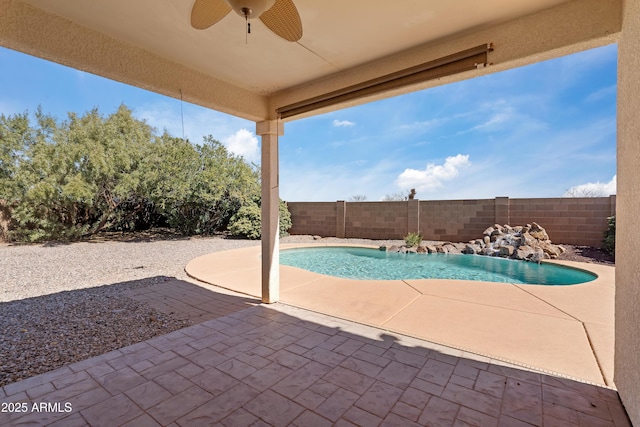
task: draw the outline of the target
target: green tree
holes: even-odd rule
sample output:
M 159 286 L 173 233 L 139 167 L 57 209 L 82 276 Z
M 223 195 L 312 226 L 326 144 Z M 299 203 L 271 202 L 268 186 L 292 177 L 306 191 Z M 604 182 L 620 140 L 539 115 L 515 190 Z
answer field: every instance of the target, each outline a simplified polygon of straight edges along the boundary
M 35 135 L 30 125 L 27 113 L 7 117 L 3 113 L 0 117 L 0 200 L 9 200 L 14 198 L 18 194 L 15 182 L 16 174 L 20 164 L 29 148 L 35 143 Z
M 58 122 L 38 109 L 34 126 L 30 125 L 28 113 L 0 119 L 0 199 L 6 201 L 11 216 L 9 235 L 14 240 L 38 241 L 57 239 L 75 239 L 105 230 L 137 230 L 165 224 L 184 234 L 210 234 L 226 230 L 232 218 L 242 207 L 259 205 L 260 193 L 259 170 L 233 154 L 209 135 L 199 146 L 165 133 L 159 136 L 148 124 L 133 117 L 131 110 L 123 105 L 114 113 L 104 118 L 96 108 L 80 116 L 70 112 L 66 121 Z
M 111 116 L 103 118 L 96 108 L 82 116 L 70 112 L 67 120 L 58 124 L 52 117 L 36 112 L 37 125 L 33 132 L 36 136 L 35 142 L 25 148 L 25 154 L 14 177 L 21 196 L 12 198 L 12 234 L 15 239 L 35 241 L 53 239 L 73 239 L 115 226 L 122 211 L 121 205 L 131 199 L 140 183 L 140 176 L 136 173 L 151 135 L 151 128 L 143 122 L 134 119 L 130 110 L 123 105 Z
M 258 172 L 239 157 L 233 155 L 222 144 L 211 137 L 205 137 L 203 144 L 195 146 L 183 140 L 165 134 L 156 143 L 153 151 L 157 157 L 157 164 L 162 164 L 162 168 L 155 167 L 147 171 L 151 200 L 167 220 L 170 226 L 186 234 L 210 234 L 226 229 L 232 216 L 244 205 L 253 200 L 260 192 Z

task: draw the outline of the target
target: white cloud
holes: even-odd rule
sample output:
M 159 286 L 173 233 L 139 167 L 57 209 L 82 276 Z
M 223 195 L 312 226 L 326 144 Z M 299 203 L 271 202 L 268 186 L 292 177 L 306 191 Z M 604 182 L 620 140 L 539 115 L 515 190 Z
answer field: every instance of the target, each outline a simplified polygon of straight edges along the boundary
M 582 184 L 569 188 L 563 195 L 563 197 L 604 197 L 616 194 L 617 175 L 614 175 L 610 182 L 604 183 L 599 182 Z
M 244 159 L 250 162 L 258 163 L 260 159 L 260 153 L 258 139 L 253 133 L 246 129 L 240 129 L 233 134 L 227 137 L 222 141 L 229 151 L 236 155 L 244 157 Z
M 508 109 L 507 111 L 494 114 L 493 116 L 483 123 L 475 126 L 471 130 L 477 130 L 485 128 L 504 123 L 508 121 L 513 117 L 511 109 Z
M 357 123 L 346 120 L 334 120 L 333 122 L 333 126 L 336 127 L 348 127 L 355 126 L 355 124 Z
M 448 181 L 453 179 L 458 176 L 460 170 L 471 165 L 469 159 L 469 155 L 458 154 L 458 155 L 446 158 L 445 162 L 441 165 L 437 165 L 433 163 L 429 163 L 424 170 L 407 169 L 396 178 L 396 185 L 400 188 L 405 189 L 414 188 L 419 191 L 428 191 L 441 187 L 444 181 Z
M 196 144 L 201 144 L 204 137 L 210 135 L 215 139 L 221 142 L 231 153 L 242 157 L 249 162 L 259 163 L 260 159 L 259 141 L 255 134 L 245 128 L 251 125 L 251 122 L 222 113 L 187 103 L 181 105 L 180 102 L 160 101 L 161 102 L 150 103 L 136 109 L 135 114 L 138 118 L 143 119 L 160 132 L 165 130 L 175 137 L 182 137 L 184 122 L 184 137 Z M 179 111 L 182 106 L 183 112 Z
M 204 136 L 210 135 L 215 139 L 220 141 L 242 128 L 247 128 L 253 124 L 249 121 L 185 102 L 181 104 L 179 100 L 163 100 L 158 102 L 148 103 L 135 108 L 134 112 L 135 116 L 146 121 L 160 132 L 166 130 L 175 137 L 182 137 L 184 124 L 184 137 L 197 144 L 202 143 Z
M 602 88 L 590 94 L 585 98 L 585 102 L 595 102 L 600 100 L 605 99 L 611 96 L 616 96 L 617 90 L 617 86 L 618 85 L 615 84 Z
M 397 126 L 397 130 L 409 131 L 414 132 L 424 132 L 430 130 L 443 123 L 447 121 L 447 119 L 439 118 L 427 120 L 421 121 L 415 121 L 412 123 L 402 124 Z
M 513 107 L 503 100 L 499 100 L 493 103 L 487 103 L 482 105 L 476 116 L 480 117 L 484 120 L 480 123 L 464 130 L 459 131 L 456 135 L 462 135 L 476 131 L 502 131 L 507 130 L 511 127 L 509 126 L 519 115 L 514 109 Z M 489 113 L 491 115 L 487 118 L 484 117 Z

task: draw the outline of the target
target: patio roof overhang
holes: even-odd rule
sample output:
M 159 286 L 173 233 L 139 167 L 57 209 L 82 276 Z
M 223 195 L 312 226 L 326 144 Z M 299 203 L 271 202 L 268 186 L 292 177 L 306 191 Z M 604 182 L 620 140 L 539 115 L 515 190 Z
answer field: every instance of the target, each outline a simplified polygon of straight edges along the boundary
M 246 39 L 244 21 L 233 13 L 205 31 L 192 28 L 189 19 L 193 1 L 121 0 L 100 1 L 44 0 L 0 0 L 0 45 L 122 82 L 254 121 L 276 119 L 278 109 L 432 61 L 480 45 L 492 43 L 496 49 L 487 56 L 491 67 L 470 70 L 422 81 L 418 80 L 401 87 L 387 87 L 306 112 L 296 118 L 333 110 L 530 63 L 614 42 L 621 31 L 621 0 L 492 0 L 488 1 L 462 0 L 452 2 L 401 0 L 391 2 L 295 0 L 303 25 L 303 38 L 297 42 L 287 42 L 274 35 L 259 20 L 254 23 L 252 32 Z

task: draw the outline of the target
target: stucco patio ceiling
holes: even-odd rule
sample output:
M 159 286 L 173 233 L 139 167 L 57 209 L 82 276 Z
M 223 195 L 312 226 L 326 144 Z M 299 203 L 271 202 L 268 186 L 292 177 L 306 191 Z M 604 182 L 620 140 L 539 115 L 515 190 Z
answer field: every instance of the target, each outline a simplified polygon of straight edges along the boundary
M 182 95 L 185 100 L 256 121 L 276 118 L 276 108 L 368 80 L 482 44 L 493 43 L 495 47 L 489 58 L 494 71 L 614 41 L 610 37 L 620 32 L 620 2 L 616 0 L 499 0 L 475 1 L 404 0 L 386 1 L 356 0 L 295 0 L 303 25 L 303 36 L 299 42 L 287 42 L 274 35 L 258 20 L 253 21 L 251 34 L 246 37 L 244 19 L 232 13 L 207 30 L 194 30 L 190 24 L 190 11 L 194 0 L 0 0 L 0 43 L 4 46 L 178 98 Z M 342 103 L 340 107 L 400 93 L 487 72 L 482 69 L 432 82 L 413 84 L 410 88 L 391 90 L 360 100 Z

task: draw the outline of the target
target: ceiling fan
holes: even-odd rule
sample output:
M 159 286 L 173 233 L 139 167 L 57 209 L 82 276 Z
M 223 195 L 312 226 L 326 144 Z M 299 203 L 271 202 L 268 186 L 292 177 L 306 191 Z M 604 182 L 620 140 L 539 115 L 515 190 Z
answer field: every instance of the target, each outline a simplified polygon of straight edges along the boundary
M 294 42 L 299 40 L 302 36 L 302 26 L 299 14 L 292 0 L 195 0 L 191 13 L 191 26 L 197 29 L 206 29 L 221 20 L 232 10 L 245 19 L 247 26 L 247 32 L 250 33 L 250 19 L 259 18 L 270 30 L 283 39 Z

